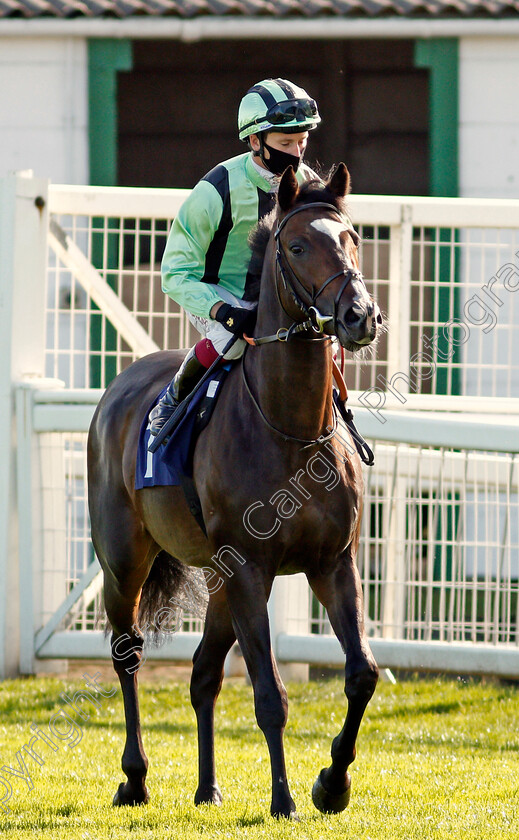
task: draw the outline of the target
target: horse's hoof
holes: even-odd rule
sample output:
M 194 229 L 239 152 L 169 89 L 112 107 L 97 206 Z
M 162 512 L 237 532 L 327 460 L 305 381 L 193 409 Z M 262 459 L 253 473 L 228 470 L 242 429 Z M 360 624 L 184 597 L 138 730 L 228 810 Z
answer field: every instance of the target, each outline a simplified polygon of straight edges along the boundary
M 271 811 L 272 816 L 277 819 L 287 819 L 296 822 L 300 822 L 301 820 L 295 809 L 287 813 L 275 811 Z
M 339 794 L 332 794 L 325 789 L 322 778 L 324 770 L 322 770 L 315 782 L 312 791 L 312 800 L 316 808 L 323 813 L 327 814 L 334 813 L 340 813 L 348 806 L 350 798 L 351 782 L 351 777 L 347 773 L 347 787 L 345 791 Z
M 121 783 L 113 799 L 113 806 L 118 807 L 129 805 L 127 806 L 143 805 L 148 803 L 149 799 L 149 794 L 146 787 L 144 787 L 144 791 L 142 796 L 136 797 L 127 793 L 126 789 L 126 783 Z
M 277 807 L 273 802 L 271 809 L 271 816 L 277 819 L 286 819 L 297 822 L 301 822 L 297 813 L 295 803 L 290 797 L 288 801 L 280 802 Z
M 196 793 L 194 799 L 194 804 L 198 806 L 201 804 L 213 804 L 219 806 L 223 803 L 223 798 L 218 785 L 203 789 L 199 788 Z

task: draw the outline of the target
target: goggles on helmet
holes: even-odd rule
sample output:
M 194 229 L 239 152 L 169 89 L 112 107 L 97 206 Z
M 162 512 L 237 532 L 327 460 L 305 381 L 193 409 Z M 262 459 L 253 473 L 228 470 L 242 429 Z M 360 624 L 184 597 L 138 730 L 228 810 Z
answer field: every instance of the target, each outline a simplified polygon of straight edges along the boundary
M 302 121 L 318 117 L 318 111 L 316 102 L 312 99 L 290 99 L 276 103 L 268 109 L 264 118 L 258 118 L 256 122 L 263 122 L 265 119 L 273 125 L 282 125 L 289 122 L 296 121 Z
M 240 128 L 242 132 L 254 125 L 259 125 L 266 122 L 272 126 L 282 126 L 288 123 L 304 123 L 309 120 L 313 120 L 319 122 L 320 118 L 315 100 L 306 98 L 302 99 L 295 99 L 285 100 L 274 104 L 267 110 L 266 114 L 256 118 Z

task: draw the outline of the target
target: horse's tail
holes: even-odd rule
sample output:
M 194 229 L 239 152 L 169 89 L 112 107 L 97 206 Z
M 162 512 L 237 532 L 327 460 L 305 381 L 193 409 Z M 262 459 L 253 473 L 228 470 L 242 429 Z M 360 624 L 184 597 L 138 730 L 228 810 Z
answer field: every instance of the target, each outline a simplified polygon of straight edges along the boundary
M 180 629 L 185 614 L 204 620 L 209 596 L 202 571 L 187 566 L 165 551 L 160 551 L 155 560 L 142 589 L 138 617 L 139 625 L 147 640 L 158 643 L 165 641 L 164 635 Z

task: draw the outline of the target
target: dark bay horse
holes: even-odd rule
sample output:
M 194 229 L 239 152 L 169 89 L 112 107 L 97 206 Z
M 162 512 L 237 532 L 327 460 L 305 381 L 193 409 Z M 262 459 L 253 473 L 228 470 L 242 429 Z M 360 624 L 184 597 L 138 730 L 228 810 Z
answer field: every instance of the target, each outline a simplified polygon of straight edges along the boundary
M 114 805 L 136 805 L 149 800 L 145 781 L 148 763 L 141 739 L 137 679 L 144 638 L 138 624 L 146 594 L 152 589 L 154 609 L 164 606 L 180 584 L 185 566 L 203 568 L 210 593 L 203 636 L 193 660 L 191 699 L 198 720 L 199 782 L 194 803 L 221 803 L 214 767 L 214 707 L 222 684 L 224 659 L 237 638 L 252 681 L 256 718 L 269 746 L 272 775 L 272 815 L 297 818 L 285 771 L 283 735 L 287 717 L 287 696 L 271 650 L 267 602 L 275 575 L 304 572 L 315 594 L 326 609 L 333 628 L 345 652 L 347 712 L 344 726 L 332 743 L 332 764 L 321 771 L 313 789 L 313 802 L 322 812 L 339 812 L 348 805 L 351 779 L 347 769 L 355 757 L 355 743 L 362 716 L 375 688 L 379 673 L 365 634 L 361 585 L 355 562 L 359 539 L 363 491 L 360 460 L 353 448 L 333 432 L 336 421 L 332 398 L 332 335 L 336 335 L 343 347 L 354 351 L 374 341 L 381 320 L 379 310 L 368 293 L 358 269 L 358 238 L 345 211 L 350 176 L 342 163 L 327 183 L 317 182 L 299 188 L 291 167 L 283 175 L 271 229 L 263 223 L 266 246 L 254 337 L 269 339 L 250 348 L 229 374 L 209 425 L 197 440 L 194 457 L 194 479 L 201 502 L 207 537 L 192 517 L 180 487 L 134 488 L 138 432 L 150 405 L 182 360 L 183 352 L 159 352 L 137 361 L 115 379 L 100 401 L 91 426 L 88 446 L 89 502 L 93 543 L 104 573 L 105 608 L 112 628 L 112 659 L 122 687 L 126 720 L 126 741 L 121 764 L 127 779 L 116 791 Z M 326 464 L 334 479 L 323 483 Z

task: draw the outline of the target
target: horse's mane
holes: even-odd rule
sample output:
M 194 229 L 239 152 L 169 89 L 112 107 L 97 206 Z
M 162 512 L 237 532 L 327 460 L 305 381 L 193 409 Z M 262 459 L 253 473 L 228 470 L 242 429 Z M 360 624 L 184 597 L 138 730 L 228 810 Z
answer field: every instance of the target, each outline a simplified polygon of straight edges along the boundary
M 261 276 L 265 253 L 272 230 L 276 222 L 278 213 L 277 205 L 269 214 L 262 218 L 252 230 L 249 236 L 249 244 L 252 253 L 249 268 L 249 273 L 259 278 Z M 317 178 L 303 184 L 298 192 L 295 206 L 320 202 L 324 202 L 335 206 L 340 214 L 347 216 L 346 199 L 335 195 L 325 182 Z

